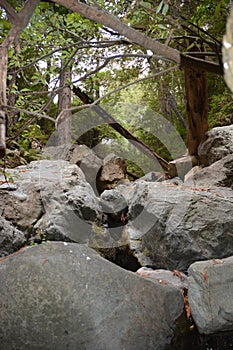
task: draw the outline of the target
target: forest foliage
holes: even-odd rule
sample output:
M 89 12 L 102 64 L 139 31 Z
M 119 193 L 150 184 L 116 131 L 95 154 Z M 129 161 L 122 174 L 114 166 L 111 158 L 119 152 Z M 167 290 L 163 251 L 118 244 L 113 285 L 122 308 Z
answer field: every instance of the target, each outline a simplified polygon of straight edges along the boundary
M 166 74 L 162 73 L 172 67 L 173 63 L 160 57 L 132 42 L 110 29 L 92 21 L 53 2 L 41 1 L 37 7 L 28 25 L 22 32 L 16 44 L 11 46 L 8 52 L 7 93 L 7 166 L 13 166 L 39 158 L 50 137 L 55 132 L 56 120 L 60 113 L 59 104 L 65 86 L 72 90 L 74 86 L 81 89 L 95 101 L 99 99 L 100 105 L 109 109 L 116 120 L 145 142 L 154 150 L 167 160 L 172 158 L 165 146 L 147 130 L 140 128 L 140 122 L 132 117 L 135 112 L 134 108 L 125 106 L 136 106 L 159 114 L 169 120 L 185 141 L 187 136 L 187 123 L 184 78 L 181 70 L 175 68 Z M 185 1 L 181 0 L 143 1 L 127 1 L 121 0 L 115 1 L 92 0 L 83 2 L 93 7 L 100 8 L 117 17 L 127 25 L 147 35 L 160 43 L 167 44 L 183 53 L 192 51 L 205 52 L 209 59 L 213 56 L 221 62 L 221 51 L 222 39 L 226 29 L 226 20 L 229 14 L 229 1 Z M 225 83 L 223 76 L 208 72 L 209 128 L 231 124 L 233 120 L 232 107 L 233 102 L 231 94 Z M 111 139 L 122 139 L 109 125 L 104 124 L 90 130 L 72 141 L 83 143 L 93 147 Z M 0 23 L 0 39 L 2 43 L 11 28 L 10 19 L 6 11 L 2 7 Z M 71 110 L 73 114 L 80 110 L 83 103 L 75 94 L 71 93 Z M 18 12 L 24 6 L 25 0 L 9 0 L 9 4 Z M 69 77 L 61 84 L 64 71 L 70 71 Z M 85 124 L 85 113 L 79 113 L 79 117 Z M 128 142 L 122 141 L 126 148 Z

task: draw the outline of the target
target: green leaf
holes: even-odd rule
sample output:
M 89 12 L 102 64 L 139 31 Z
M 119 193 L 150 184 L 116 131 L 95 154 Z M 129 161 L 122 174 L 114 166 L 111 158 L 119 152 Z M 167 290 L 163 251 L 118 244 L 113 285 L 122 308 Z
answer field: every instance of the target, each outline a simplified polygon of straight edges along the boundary
M 163 8 L 162 13 L 164 16 L 168 13 L 169 7 L 168 3 L 167 5 L 166 3 Z
M 141 4 L 142 5 L 149 8 L 153 8 L 152 7 L 151 3 L 142 1 Z
M 159 11 L 160 13 L 164 4 L 164 1 L 162 0 L 158 6 L 156 12 L 158 15 Z

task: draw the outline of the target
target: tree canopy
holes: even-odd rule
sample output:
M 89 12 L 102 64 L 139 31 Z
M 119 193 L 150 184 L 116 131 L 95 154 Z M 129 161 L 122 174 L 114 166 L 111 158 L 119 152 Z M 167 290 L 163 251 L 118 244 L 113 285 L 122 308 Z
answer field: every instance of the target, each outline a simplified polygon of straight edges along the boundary
M 100 0 L 80 1 L 75 0 L 33 1 L 0 0 L 1 15 L 0 78 L 1 86 L 0 97 L 0 123 L 1 157 L 5 156 L 4 120 L 7 116 L 7 157 L 15 157 L 15 149 L 20 154 L 18 162 L 39 157 L 40 151 L 56 128 L 62 142 L 69 140 L 71 131 L 70 120 L 74 112 L 86 107 L 75 92 L 78 88 L 89 96 L 92 104 L 112 104 L 119 123 L 146 143 L 153 150 L 169 161 L 171 157 L 164 146 L 147 132 L 141 131 L 140 126 L 127 123 L 127 118 L 119 103 L 141 104 L 161 114 L 171 122 L 187 143 L 190 155 L 197 155 L 197 148 L 209 127 L 232 123 L 232 98 L 223 78 L 222 51 L 222 39 L 225 32 L 226 22 L 230 9 L 228 1 L 174 1 L 170 0 L 154 1 L 104 1 Z M 103 139 L 110 138 L 116 133 L 107 125 L 90 130 L 88 136 L 83 134 L 79 141 L 87 143 L 92 147 Z

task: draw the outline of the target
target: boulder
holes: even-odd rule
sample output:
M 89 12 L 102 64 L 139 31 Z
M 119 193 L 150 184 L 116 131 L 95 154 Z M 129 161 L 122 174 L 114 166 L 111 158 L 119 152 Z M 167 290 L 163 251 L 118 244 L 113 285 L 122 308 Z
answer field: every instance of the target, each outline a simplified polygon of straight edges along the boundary
M 90 184 L 86 182 L 84 174 L 78 166 L 63 160 L 43 160 L 31 162 L 28 166 L 21 166 L 14 169 L 9 169 L 9 172 L 14 179 L 14 185 L 17 189 L 13 191 L 2 191 L 0 207 L 3 217 L 12 222 L 15 226 L 24 231 L 27 236 L 39 234 L 45 238 L 52 240 L 72 240 L 81 243 L 87 243 L 93 233 L 92 227 L 94 222 L 98 220 L 99 214 L 101 210 L 98 200 Z
M 4 218 L 0 216 L 0 257 L 6 256 L 6 255 L 10 254 L 19 249 L 26 243 L 26 239 L 23 233 L 17 229 L 9 222 L 4 219 Z
M 207 167 L 202 168 L 197 166 L 192 169 L 185 177 L 184 183 L 189 185 L 198 186 L 220 186 L 224 187 L 224 186 L 228 187 L 233 188 L 233 154 L 230 154 L 225 157 Z
M 152 266 L 157 269 L 159 268 L 171 270 L 177 269 L 184 272 L 193 261 L 229 256 L 233 254 L 233 246 L 232 242 L 233 228 L 233 194 L 231 189 L 218 188 L 183 186 L 155 182 L 151 183 L 143 182 L 136 185 L 132 191 L 129 201 L 128 223 L 125 229 L 125 233 L 128 237 L 131 250 L 133 250 L 135 254 L 142 266 Z
M 170 175 L 174 175 L 171 177 L 178 177 L 182 180 L 183 180 L 185 175 L 191 170 L 192 166 L 197 164 L 197 160 L 195 156 L 190 156 L 187 154 L 170 162 L 169 161 L 169 165 L 174 167 L 176 169 L 176 173 Z
M 71 144 L 67 143 L 68 144 L 57 145 L 55 146 L 51 145 L 48 143 L 44 149 L 42 155 L 43 159 L 50 160 L 66 160 L 72 146 Z M 54 144 L 52 139 L 52 143 L 50 144 Z
M 124 220 L 123 216 L 127 214 L 128 210 L 128 203 L 126 198 L 116 189 L 111 189 L 113 190 L 106 190 L 101 194 L 100 198 L 100 202 L 102 209 L 103 212 L 108 215 L 109 219 L 110 217 L 113 222 L 120 222 Z
M 126 172 L 126 164 L 124 160 L 120 157 L 112 153 L 111 153 L 104 158 L 102 167 L 101 168 L 98 175 L 97 180 L 97 188 L 100 193 L 104 191 L 106 189 L 112 189 L 116 187 L 117 183 L 121 180 L 125 178 Z
M 223 259 L 215 259 L 207 261 L 196 262 L 190 266 L 188 271 L 189 275 L 188 279 L 189 287 L 188 298 L 192 316 L 197 326 L 200 333 L 208 334 L 226 331 L 233 331 L 233 278 L 232 274 L 233 268 L 233 256 Z
M 208 166 L 221 159 L 228 155 L 233 153 L 233 125 L 229 125 L 231 126 L 216 127 L 212 129 L 206 133 L 206 140 L 200 144 L 198 150 L 198 154 L 201 164 Z
M 106 350 L 133 349 L 162 350 L 171 340 L 176 321 L 183 311 L 183 298 L 179 290 L 169 285 L 156 284 L 133 273 L 122 269 L 102 258 L 91 249 L 83 245 L 61 242 L 48 242 L 37 246 L 27 248 L 16 255 L 8 257 L 0 263 L 0 334 L 1 348 L 5 350 L 49 350 L 53 349 L 60 350 L 68 349 L 73 350 Z
M 147 173 L 142 177 L 137 180 L 136 181 L 136 182 L 140 181 L 155 182 L 160 182 L 165 180 L 165 176 L 164 173 L 155 171 L 150 171 L 152 172 Z
M 78 165 L 83 172 L 87 181 L 91 184 L 94 189 L 96 186 L 96 178 L 99 171 L 101 167 L 103 162 L 102 161 L 91 149 L 84 145 L 74 145 L 69 152 L 66 158 L 70 163 Z

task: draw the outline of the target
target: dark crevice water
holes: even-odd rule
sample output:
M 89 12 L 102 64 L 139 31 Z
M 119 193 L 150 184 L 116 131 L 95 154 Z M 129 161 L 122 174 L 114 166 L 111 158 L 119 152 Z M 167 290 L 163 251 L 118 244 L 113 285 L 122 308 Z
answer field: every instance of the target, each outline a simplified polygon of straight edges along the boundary
M 98 251 L 104 258 L 121 267 L 129 271 L 136 272 L 141 266 L 137 259 L 133 254 L 128 245 L 123 246 L 111 248 L 99 248 Z
M 233 349 L 233 332 L 226 332 L 217 334 L 207 335 L 200 335 L 196 329 L 188 333 L 190 334 L 182 335 L 177 335 L 173 338 L 171 344 L 164 350 L 229 350 Z

